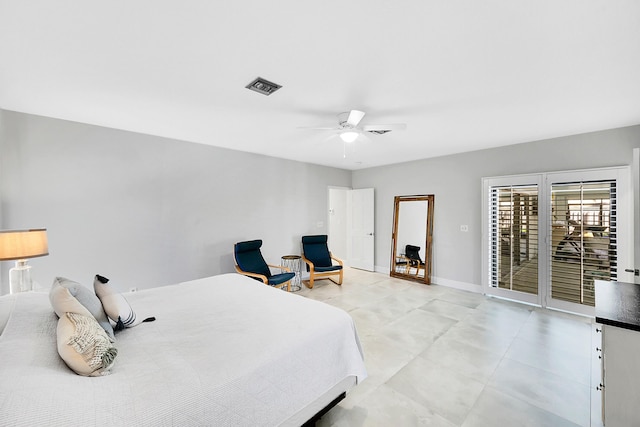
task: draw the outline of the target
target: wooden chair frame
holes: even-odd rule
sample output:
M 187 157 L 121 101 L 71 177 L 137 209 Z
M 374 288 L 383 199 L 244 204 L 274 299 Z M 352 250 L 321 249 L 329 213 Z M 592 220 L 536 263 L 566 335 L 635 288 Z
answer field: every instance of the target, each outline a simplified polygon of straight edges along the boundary
M 271 286 L 282 289 L 286 284 L 287 292 L 291 292 L 291 279 L 278 285 L 269 285 L 267 276 L 255 273 L 245 271 L 241 270 L 237 264 L 235 266 L 236 271 L 240 274 L 259 279 L 264 283 Z M 271 268 L 275 268 L 283 270 L 287 272 L 291 272 L 290 268 L 284 266 L 267 264 L 267 266 Z
M 419 273 L 421 270 L 425 271 L 425 275 L 426 273 L 426 267 L 425 263 L 410 258 L 404 257 L 408 260 L 407 263 L 407 269 L 406 274 L 411 274 L 410 272 L 411 268 L 416 268 L 415 277 L 419 279 Z
M 339 270 L 330 271 L 326 272 L 315 272 L 314 264 L 303 255 L 301 257 L 304 262 L 309 266 L 309 280 L 305 280 L 303 281 L 308 288 L 311 289 L 313 288 L 315 280 L 319 280 L 328 279 L 337 284 L 341 285 L 343 281 L 343 276 L 344 268 L 343 261 L 338 258 L 334 256 L 329 251 L 330 258 L 338 263 L 338 265 L 343 266 L 343 268 Z M 336 275 L 340 276 L 339 277 L 338 282 L 331 277 Z

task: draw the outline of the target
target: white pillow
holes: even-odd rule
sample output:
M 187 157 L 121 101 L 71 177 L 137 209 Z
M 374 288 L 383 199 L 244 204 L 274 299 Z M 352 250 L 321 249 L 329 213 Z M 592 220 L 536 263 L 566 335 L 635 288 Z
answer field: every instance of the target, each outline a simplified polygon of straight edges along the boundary
M 117 355 L 117 350 L 108 335 L 91 314 L 70 292 L 67 287 L 57 286 L 51 290 L 50 297 L 52 305 L 59 318 L 57 326 L 57 349 L 60 356 L 71 370 L 80 375 L 87 376 L 97 376 L 108 375 Z
M 56 288 L 61 287 L 67 288 L 72 296 L 81 304 L 86 308 L 104 330 L 112 341 L 115 341 L 115 338 L 113 328 L 110 323 L 99 299 L 92 290 L 74 281 L 61 277 L 55 277 L 50 293 L 50 298 Z M 60 313 L 56 311 L 56 314 L 60 317 L 69 310 L 65 310 Z
M 136 326 L 140 322 L 136 322 L 136 316 L 133 310 L 125 298 L 117 292 L 108 284 L 109 279 L 100 275 L 96 275 L 94 279 L 94 290 L 101 303 L 104 310 L 109 318 L 116 323 L 115 331 L 130 327 Z

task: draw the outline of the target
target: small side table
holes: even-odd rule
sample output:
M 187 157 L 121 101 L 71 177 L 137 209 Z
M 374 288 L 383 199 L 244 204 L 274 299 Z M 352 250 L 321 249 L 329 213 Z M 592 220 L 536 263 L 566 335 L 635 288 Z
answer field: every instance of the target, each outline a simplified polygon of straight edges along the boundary
M 297 255 L 285 255 L 281 257 L 282 262 L 282 266 L 290 268 L 295 275 L 291 281 L 291 291 L 295 292 L 301 290 L 301 256 Z

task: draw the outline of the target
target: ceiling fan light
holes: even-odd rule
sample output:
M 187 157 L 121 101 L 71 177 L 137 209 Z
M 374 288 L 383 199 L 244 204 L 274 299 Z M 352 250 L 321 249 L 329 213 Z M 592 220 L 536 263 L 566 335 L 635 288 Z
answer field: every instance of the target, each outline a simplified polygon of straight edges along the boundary
M 340 137 L 344 142 L 349 143 L 353 142 L 357 139 L 358 135 L 358 132 L 352 131 L 347 131 L 340 133 Z

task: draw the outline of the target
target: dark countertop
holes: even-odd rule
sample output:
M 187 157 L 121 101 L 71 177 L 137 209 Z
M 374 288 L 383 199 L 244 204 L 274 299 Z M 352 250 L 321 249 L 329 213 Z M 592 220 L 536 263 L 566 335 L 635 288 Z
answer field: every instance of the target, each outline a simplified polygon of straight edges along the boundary
M 595 280 L 595 310 L 596 322 L 603 324 L 639 331 L 640 331 L 640 286 L 632 283 L 620 282 L 612 282 Z

